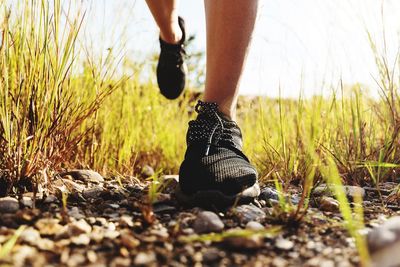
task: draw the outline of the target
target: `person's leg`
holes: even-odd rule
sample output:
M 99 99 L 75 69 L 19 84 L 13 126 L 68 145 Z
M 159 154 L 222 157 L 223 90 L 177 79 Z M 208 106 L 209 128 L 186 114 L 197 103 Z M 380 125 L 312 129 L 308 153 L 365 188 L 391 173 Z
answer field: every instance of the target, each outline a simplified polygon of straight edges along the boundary
M 197 118 L 189 123 L 189 127 L 187 135 L 187 148 L 184 160 L 181 165 L 179 175 L 180 191 L 176 194 L 181 201 L 194 205 L 220 207 L 234 204 L 237 200 L 246 201 L 252 200 L 260 194 L 260 190 L 257 180 L 257 171 L 242 151 L 242 136 L 240 128 L 234 121 L 238 87 L 256 18 L 258 2 L 257 0 L 205 0 L 207 29 L 207 68 L 204 101 L 199 101 L 195 109 L 198 114 Z
M 258 0 L 205 0 L 207 39 L 207 47 L 206 80 L 204 101 L 209 102 L 214 102 L 218 104 L 220 111 L 234 119 L 236 110 L 237 94 L 240 80 L 257 14 Z
M 161 39 L 168 43 L 173 44 L 179 43 L 182 37 L 182 32 L 178 22 L 178 16 L 177 9 L 179 0 L 146 0 L 148 6 L 160 30 L 160 35 Z
M 162 95 L 169 99 L 175 99 L 181 95 L 185 87 L 187 68 L 184 61 L 186 53 L 184 48 L 186 35 L 185 30 L 185 24 L 183 19 L 179 17 L 177 12 L 178 0 L 146 0 L 148 6 L 160 30 L 160 54 L 156 70 L 157 74 L 157 81 Z

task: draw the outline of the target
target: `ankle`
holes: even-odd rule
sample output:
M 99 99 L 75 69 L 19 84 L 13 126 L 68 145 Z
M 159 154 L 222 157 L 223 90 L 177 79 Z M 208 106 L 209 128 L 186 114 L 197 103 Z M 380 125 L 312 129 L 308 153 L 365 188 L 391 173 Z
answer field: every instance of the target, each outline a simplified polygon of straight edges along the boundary
M 183 34 L 181 29 L 178 23 L 178 21 L 171 23 L 170 27 L 165 28 L 167 29 L 162 29 L 160 32 L 160 36 L 163 41 L 170 44 L 178 44 L 182 40 Z

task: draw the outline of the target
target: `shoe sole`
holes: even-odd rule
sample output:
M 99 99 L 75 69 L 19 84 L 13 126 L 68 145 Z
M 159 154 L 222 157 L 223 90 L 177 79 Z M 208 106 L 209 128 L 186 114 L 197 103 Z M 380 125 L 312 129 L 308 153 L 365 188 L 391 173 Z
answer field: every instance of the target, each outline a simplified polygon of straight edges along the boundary
M 195 207 L 212 208 L 222 209 L 237 204 L 243 204 L 252 202 L 260 193 L 260 188 L 258 183 L 255 183 L 253 186 L 246 189 L 240 193 L 235 195 L 227 195 L 220 191 L 215 190 L 199 191 L 193 194 L 189 195 L 182 192 L 179 185 L 175 191 L 175 195 L 178 202 L 185 206 Z

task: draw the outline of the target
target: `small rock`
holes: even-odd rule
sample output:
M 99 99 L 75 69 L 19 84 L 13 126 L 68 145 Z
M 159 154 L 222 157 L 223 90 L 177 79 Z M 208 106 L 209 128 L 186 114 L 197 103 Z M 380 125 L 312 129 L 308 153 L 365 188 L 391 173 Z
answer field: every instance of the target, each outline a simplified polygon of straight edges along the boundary
M 80 212 L 78 207 L 72 207 L 68 212 L 68 214 L 69 216 L 74 218 L 78 220 L 86 218 L 87 217 Z
M 179 185 L 179 175 L 164 175 L 162 178 L 163 182 L 165 185 L 162 191 L 164 193 L 170 193 L 170 194 L 176 191 L 176 190 Z
M 260 194 L 258 198 L 260 200 L 265 201 L 268 203 L 274 204 L 275 203 L 278 201 L 279 201 L 279 191 L 270 187 L 266 187 L 262 189 Z M 297 205 L 298 204 L 300 200 L 298 196 L 293 195 L 291 196 L 285 196 L 286 201 L 289 201 L 290 199 L 291 204 Z
M 218 215 L 210 211 L 201 211 L 197 216 L 193 224 L 193 228 L 196 233 L 201 234 L 199 233 L 219 232 L 224 228 L 224 224 L 218 216 Z
M 156 258 L 156 256 L 154 252 L 139 252 L 136 256 L 134 260 L 134 265 L 147 265 L 152 263 L 155 262 Z
M 386 267 L 392 266 L 396 266 L 400 265 L 400 254 L 398 253 L 400 250 L 400 216 L 396 216 L 391 218 L 379 226 L 370 231 L 367 237 L 367 241 L 369 250 L 372 256 L 373 266 Z
M 59 220 L 58 219 L 54 219 L 42 218 L 43 219 L 39 219 L 35 224 L 35 227 L 38 229 L 40 234 L 43 235 L 47 235 L 49 236 L 56 235 L 63 231 L 64 227 L 63 226 L 59 224 Z
M 216 261 L 222 257 L 224 257 L 223 252 L 216 248 L 209 248 L 204 252 L 203 257 L 203 262 L 207 263 L 211 263 Z
M 10 197 L 2 197 L 4 198 L 0 198 L 0 213 L 14 213 L 18 211 L 19 209 L 19 204 L 17 199 Z
M 320 198 L 319 203 L 319 208 L 323 211 L 331 212 L 335 212 L 339 211 L 339 202 L 335 199 L 331 197 L 324 196 Z
M 365 196 L 365 191 L 362 187 L 356 186 L 345 186 L 345 189 L 346 195 L 350 200 L 354 200 L 354 197 L 358 195 L 363 199 Z
M 57 202 L 57 200 L 58 200 L 56 196 L 52 195 L 48 195 L 44 200 L 45 205 L 46 204 L 49 204 Z
M 131 259 L 128 257 L 117 257 L 113 259 L 110 265 L 110 267 L 127 267 L 131 266 Z
M 287 251 L 292 249 L 294 246 L 294 242 L 291 241 L 283 238 L 278 238 L 275 243 L 275 247 L 279 248 L 278 249 Z
M 246 225 L 246 229 L 252 230 L 255 231 L 260 231 L 265 229 L 263 225 L 258 222 L 254 221 L 249 221 Z
M 121 237 L 121 244 L 127 248 L 130 249 L 134 249 L 140 245 L 140 241 L 131 235 L 129 234 L 122 234 Z
M 47 251 L 53 251 L 55 246 L 54 242 L 52 240 L 45 238 L 44 239 L 40 239 L 36 240 L 36 242 L 35 246 L 37 246 L 40 250 Z
M 25 229 L 20 236 L 21 241 L 33 246 L 34 246 L 41 237 L 38 231 L 32 227 L 29 227 Z
M 75 222 L 70 223 L 68 226 L 68 232 L 69 236 L 76 236 L 82 234 L 88 234 L 90 233 L 92 229 L 90 225 L 83 219 L 80 220 Z
M 332 185 L 322 184 L 313 189 L 313 195 L 317 197 L 320 196 L 334 197 L 334 189 L 335 185 Z M 361 198 L 365 198 L 365 190 L 362 188 L 358 186 L 354 186 L 345 185 L 343 188 L 347 197 L 351 202 L 357 194 L 361 196 Z
M 96 252 L 92 250 L 88 250 L 90 251 L 87 251 L 86 256 L 87 254 L 87 258 L 90 263 L 94 263 L 96 262 L 98 258 Z
M 104 178 L 98 173 L 94 171 L 90 170 L 73 170 L 71 171 L 65 172 L 60 174 L 60 176 L 64 176 L 69 175 L 74 178 L 74 179 L 79 180 L 86 182 L 97 183 L 102 183 L 104 182 Z
M 89 189 L 83 190 L 82 195 L 85 199 L 94 199 L 99 197 L 104 190 L 104 188 L 99 186 L 95 186 L 95 187 Z
M 71 237 L 71 242 L 76 245 L 81 246 L 79 245 L 85 246 L 89 245 L 90 241 L 90 237 L 86 234 L 79 234 L 79 235 Z
M 155 203 L 153 206 L 153 211 L 156 213 L 171 213 L 177 210 L 176 209 L 176 208 L 172 206 L 164 204 L 165 203 Z
M 269 187 L 266 187 L 262 189 L 260 194 L 258 198 L 267 201 L 271 199 L 278 200 L 279 200 L 279 195 L 278 191 L 274 189 Z
M 234 209 L 234 212 L 242 223 L 247 223 L 251 221 L 261 221 L 266 218 L 266 216 L 265 212 L 261 209 L 253 205 L 240 205 Z
M 230 247 L 237 249 L 245 249 L 249 250 L 256 249 L 260 248 L 264 246 L 263 238 L 261 236 L 257 235 L 253 235 L 249 236 L 236 236 L 228 237 L 224 239 L 224 244 L 228 245 Z M 231 229 L 226 232 L 234 231 L 236 229 Z
M 24 207 L 29 208 L 33 208 L 33 203 L 32 198 L 24 196 L 23 196 L 21 200 L 20 198 L 20 204 Z
M 141 172 L 144 178 L 148 178 L 154 176 L 155 172 L 153 168 L 152 167 L 148 165 L 144 165 L 142 168 Z
M 284 267 L 288 266 L 288 264 L 287 260 L 286 260 L 283 258 L 279 257 L 275 257 L 272 261 L 272 266 L 277 267 Z
M 132 218 L 132 217 L 125 215 L 124 215 L 120 217 L 119 223 L 121 227 L 133 227 L 134 225 Z

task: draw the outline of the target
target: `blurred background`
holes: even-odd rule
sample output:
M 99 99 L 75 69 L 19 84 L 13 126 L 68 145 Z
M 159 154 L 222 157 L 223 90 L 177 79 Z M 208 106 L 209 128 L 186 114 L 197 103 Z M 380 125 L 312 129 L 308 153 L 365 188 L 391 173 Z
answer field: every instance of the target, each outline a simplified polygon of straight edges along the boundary
M 400 24 L 400 1 L 392 0 L 339 0 L 335 1 L 309 0 L 262 0 L 253 42 L 240 92 L 247 95 L 265 95 L 273 97 L 279 96 L 280 87 L 282 97 L 298 97 L 301 91 L 306 97 L 315 94 L 327 94 L 342 81 L 346 85 L 361 83 L 371 90 L 371 94 L 376 95 L 378 91 L 375 81 L 378 75 L 374 58 L 369 40 L 368 32 L 380 48 L 384 48 L 388 59 L 394 59 L 387 65 L 393 65 L 398 51 Z M 98 48 L 98 53 L 105 52 L 107 47 L 124 46 L 127 54 L 137 60 L 143 60 L 158 51 L 158 30 L 144 1 L 124 0 L 107 1 L 103 0 L 81 2 L 87 12 L 84 28 L 86 38 L 97 44 L 101 44 Z M 203 1 L 180 1 L 180 14 L 186 19 L 190 35 L 196 35 L 192 45 L 192 51 L 205 51 L 205 26 Z

